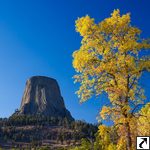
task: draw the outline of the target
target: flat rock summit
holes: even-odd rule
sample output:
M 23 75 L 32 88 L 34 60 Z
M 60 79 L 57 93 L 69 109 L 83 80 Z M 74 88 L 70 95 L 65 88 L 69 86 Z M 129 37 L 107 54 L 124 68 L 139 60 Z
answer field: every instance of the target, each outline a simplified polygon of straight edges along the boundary
M 56 80 L 48 77 L 40 76 L 33 76 L 27 80 L 24 92 L 19 110 L 17 111 L 13 114 L 12 115 L 30 114 L 34 114 L 40 117 L 43 115 L 47 117 L 56 117 L 54 118 L 61 117 L 65 117 L 69 120 L 74 120 L 69 111 L 66 109 L 63 98 L 61 95 L 60 91 L 59 86 Z

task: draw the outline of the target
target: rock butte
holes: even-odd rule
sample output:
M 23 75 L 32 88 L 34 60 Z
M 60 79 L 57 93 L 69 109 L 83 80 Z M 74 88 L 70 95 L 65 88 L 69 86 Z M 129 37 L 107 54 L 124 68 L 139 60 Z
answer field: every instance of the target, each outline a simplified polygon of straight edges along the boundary
M 61 95 L 60 90 L 58 84 L 56 80 L 48 77 L 40 76 L 33 76 L 27 80 L 24 92 L 19 110 L 17 111 L 13 114 L 12 115 L 30 114 L 34 114 L 40 117 L 43 115 L 47 117 L 56 117 L 54 118 L 61 117 L 65 117 L 69 120 L 74 120 L 69 111 L 66 109 L 63 98 Z

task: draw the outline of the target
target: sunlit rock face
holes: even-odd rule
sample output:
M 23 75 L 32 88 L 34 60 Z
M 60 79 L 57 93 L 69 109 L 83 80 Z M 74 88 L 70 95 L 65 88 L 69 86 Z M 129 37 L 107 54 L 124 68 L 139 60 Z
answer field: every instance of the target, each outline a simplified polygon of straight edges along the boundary
M 34 114 L 40 117 L 41 116 L 43 115 L 48 117 L 56 117 L 54 118 L 61 117 L 67 117 L 67 119 L 72 120 L 73 120 L 73 118 L 70 113 L 65 107 L 64 101 L 62 96 L 61 95 L 60 90 L 58 84 L 56 80 L 48 77 L 40 76 L 35 76 L 33 77 L 32 77 L 27 80 L 24 92 L 19 110 L 14 113 L 13 115 L 30 114 Z

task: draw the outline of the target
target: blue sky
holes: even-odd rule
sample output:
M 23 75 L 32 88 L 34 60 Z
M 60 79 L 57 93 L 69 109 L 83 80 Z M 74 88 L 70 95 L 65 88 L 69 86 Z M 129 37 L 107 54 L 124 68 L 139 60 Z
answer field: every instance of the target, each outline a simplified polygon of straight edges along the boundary
M 85 119 L 86 122 L 91 123 L 96 122 L 95 116 L 98 110 L 106 101 L 102 98 L 101 100 L 93 98 L 80 106 L 78 103 L 79 99 L 75 93 L 78 89 L 80 85 L 78 84 L 74 84 L 72 78 L 76 73 L 72 65 L 72 53 L 80 48 L 82 36 L 75 32 L 75 21 L 79 17 L 85 16 L 87 13 L 91 18 L 95 18 L 96 23 L 100 22 L 106 18 L 108 18 L 114 9 L 120 9 L 120 14 L 122 15 L 131 12 L 131 25 L 139 27 L 142 31 L 141 36 L 143 38 L 150 37 L 150 1 L 148 0 L 95 0 L 28 0 L 23 1 L 17 0 L 1 0 L 0 3 L 0 71 L 1 69 L 0 78 L 0 117 L 9 117 L 15 110 L 15 109 L 20 107 L 22 97 L 27 79 L 33 76 L 38 75 L 50 77 L 56 79 L 60 87 L 61 93 L 64 99 L 66 107 L 71 113 L 74 118 L 78 120 Z M 146 91 L 145 95 L 150 98 L 150 84 L 149 75 L 146 74 L 146 77 L 142 79 L 146 87 Z

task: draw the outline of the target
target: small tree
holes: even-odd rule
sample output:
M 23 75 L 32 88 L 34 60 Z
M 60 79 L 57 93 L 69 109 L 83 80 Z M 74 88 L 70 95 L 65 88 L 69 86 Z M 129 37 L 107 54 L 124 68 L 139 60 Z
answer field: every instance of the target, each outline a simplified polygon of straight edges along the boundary
M 30 141 L 34 142 L 32 141 L 34 141 L 34 137 L 32 136 L 30 136 Z
M 63 144 L 63 140 L 64 141 L 62 137 L 61 139 L 61 144 Z
M 70 140 L 68 140 L 67 144 L 70 145 Z
M 42 140 L 38 141 L 38 145 L 41 146 L 42 146 L 42 141 L 40 141 Z
M 7 136 L 5 134 L 4 139 L 5 144 L 7 141 Z
M 25 136 L 26 135 L 22 134 L 22 141 L 24 141 Z
M 59 141 L 59 137 L 57 137 L 56 142 L 58 145 Z
M 54 140 L 54 136 L 53 137 L 52 135 L 51 140 Z
M 47 138 L 46 137 L 46 133 L 44 131 L 43 135 L 43 139 Z
M 18 134 L 14 134 L 13 136 L 13 140 L 16 141 L 18 140 Z
M 51 135 L 50 137 L 50 133 L 48 133 L 47 138 L 50 139 Z
M 12 140 L 11 145 L 12 149 L 14 146 L 14 142 Z

